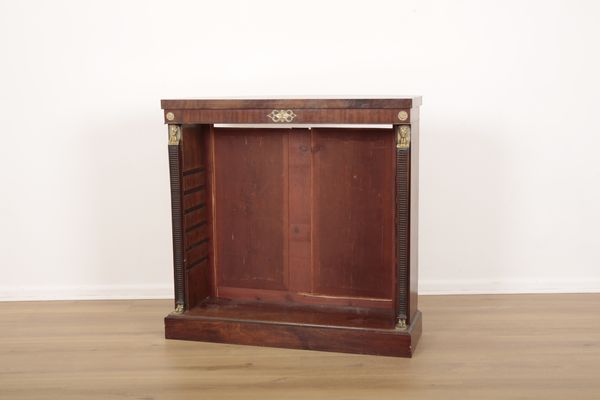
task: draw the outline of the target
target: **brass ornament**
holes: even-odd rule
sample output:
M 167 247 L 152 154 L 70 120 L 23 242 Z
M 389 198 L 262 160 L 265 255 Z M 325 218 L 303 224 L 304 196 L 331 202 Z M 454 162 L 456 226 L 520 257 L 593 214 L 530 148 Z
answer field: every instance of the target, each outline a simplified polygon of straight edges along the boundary
M 169 121 L 173 121 L 175 117 L 174 113 L 172 112 L 167 112 L 166 115 L 166 119 Z
M 177 304 L 175 310 L 172 312 L 175 314 L 183 314 L 184 310 L 184 305 L 182 304 Z
M 395 328 L 397 330 L 405 330 L 408 328 L 407 324 L 406 319 L 402 318 L 399 318 L 397 321 Z
M 297 115 L 291 110 L 274 110 L 269 114 L 267 116 L 272 119 L 273 122 L 286 122 L 288 123 L 293 121 L 293 120 Z
M 408 149 L 410 146 L 410 126 L 408 125 L 402 125 L 398 127 L 397 131 L 396 144 L 398 149 Z
M 403 110 L 399 112 L 397 116 L 400 121 L 405 121 L 407 120 L 409 115 L 408 114 L 406 111 Z
M 177 145 L 180 143 L 181 139 L 181 127 L 180 125 L 170 124 L 172 125 L 168 125 L 169 129 L 169 135 L 168 144 L 171 145 Z

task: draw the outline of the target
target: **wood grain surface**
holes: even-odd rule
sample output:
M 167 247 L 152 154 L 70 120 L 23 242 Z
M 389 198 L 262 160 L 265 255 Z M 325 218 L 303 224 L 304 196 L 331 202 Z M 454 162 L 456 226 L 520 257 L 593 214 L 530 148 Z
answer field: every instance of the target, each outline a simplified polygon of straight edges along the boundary
M 394 253 L 393 235 L 394 229 L 394 176 L 393 159 L 395 150 L 393 130 L 389 129 L 356 129 L 314 128 L 313 133 L 314 162 L 313 173 L 314 210 L 313 215 L 314 291 L 319 294 L 328 295 L 392 299 L 394 283 L 393 277 Z
M 303 399 L 572 399 L 598 399 L 600 394 L 600 294 L 564 295 L 420 296 L 420 308 L 425 314 L 423 335 L 413 358 L 409 359 L 167 340 L 163 338 L 163 317 L 173 307 L 170 300 L 29 302 L 3 302 L 0 307 L 0 399 Z
M 408 96 L 404 97 L 376 98 L 359 98 L 349 99 L 323 98 L 301 99 L 296 98 L 278 99 L 192 99 L 165 99 L 161 100 L 161 108 L 166 109 L 251 109 L 294 108 L 309 109 L 314 108 L 337 109 L 366 109 L 389 108 L 405 108 L 418 107 L 422 100 L 421 96 Z
M 215 168 L 216 237 L 218 286 L 229 286 L 260 289 L 285 290 L 288 286 L 288 243 L 287 239 L 288 225 L 288 192 L 287 171 L 288 143 L 289 139 L 288 130 L 220 128 L 215 130 Z
M 402 122 L 417 122 L 418 112 L 412 111 L 416 109 L 324 109 L 293 109 L 295 116 L 291 122 L 299 124 L 326 124 L 330 123 L 337 124 L 392 124 Z M 165 123 L 188 124 L 277 124 L 285 126 L 283 122 L 274 122 L 269 116 L 271 110 L 259 109 L 166 109 L 165 114 Z M 401 110 L 409 114 L 408 120 L 404 121 L 399 120 L 398 115 Z M 166 116 L 170 111 L 174 116 L 172 120 L 167 119 Z

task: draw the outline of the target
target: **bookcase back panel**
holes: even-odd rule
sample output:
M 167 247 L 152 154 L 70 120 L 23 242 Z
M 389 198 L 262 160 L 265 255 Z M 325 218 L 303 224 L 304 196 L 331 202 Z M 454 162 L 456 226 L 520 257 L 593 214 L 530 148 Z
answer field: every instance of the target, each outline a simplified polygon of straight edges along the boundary
M 277 290 L 286 290 L 288 277 L 287 236 L 288 197 L 287 174 L 288 134 L 286 130 L 272 129 L 252 129 L 218 128 L 215 132 L 214 156 L 216 232 L 217 285 L 231 287 Z
M 361 304 L 376 307 L 391 307 L 394 288 L 394 137 L 392 129 L 343 129 L 327 128 L 309 129 L 214 128 L 215 216 L 217 294 L 230 298 L 271 301 L 354 305 L 356 298 L 366 299 Z
M 394 208 L 394 137 L 392 129 L 331 129 L 313 129 L 314 158 L 313 163 L 313 235 L 314 291 L 319 294 L 391 299 L 393 294 L 394 262 L 393 240 L 394 234 L 393 212 Z

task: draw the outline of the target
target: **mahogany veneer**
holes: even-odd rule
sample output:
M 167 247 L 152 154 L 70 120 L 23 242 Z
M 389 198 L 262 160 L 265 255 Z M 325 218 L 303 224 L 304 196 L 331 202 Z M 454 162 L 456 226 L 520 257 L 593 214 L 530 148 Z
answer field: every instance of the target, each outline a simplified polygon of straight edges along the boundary
M 417 305 L 418 108 L 421 97 L 383 99 L 308 99 L 162 100 L 165 121 L 169 126 L 169 157 L 171 180 L 175 297 L 175 311 L 165 318 L 166 338 L 410 357 L 421 333 L 421 320 Z M 318 124 L 337 124 L 333 127 Z

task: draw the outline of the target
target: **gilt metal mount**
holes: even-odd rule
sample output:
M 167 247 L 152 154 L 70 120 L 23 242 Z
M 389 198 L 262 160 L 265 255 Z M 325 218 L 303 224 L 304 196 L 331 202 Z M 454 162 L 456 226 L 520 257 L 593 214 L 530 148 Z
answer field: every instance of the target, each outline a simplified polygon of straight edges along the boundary
M 405 318 L 399 318 L 397 321 L 395 328 L 397 330 L 406 330 L 408 326 Z
M 397 128 L 396 137 L 396 147 L 399 149 L 408 149 L 410 146 L 410 135 L 411 131 L 409 125 L 401 125 Z
M 270 114 L 266 115 L 274 122 L 286 122 L 288 123 L 293 121 L 293 120 L 297 115 L 291 110 L 273 110 Z
M 409 115 L 408 114 L 406 111 L 402 110 L 398 112 L 398 119 L 401 121 L 405 121 L 407 120 Z
M 169 130 L 169 135 L 168 144 L 171 145 L 177 145 L 180 143 L 181 139 L 181 125 L 171 124 L 169 126 L 168 124 Z

